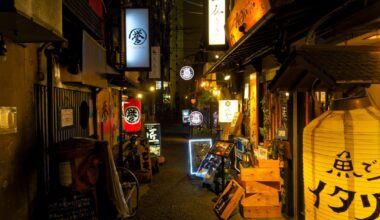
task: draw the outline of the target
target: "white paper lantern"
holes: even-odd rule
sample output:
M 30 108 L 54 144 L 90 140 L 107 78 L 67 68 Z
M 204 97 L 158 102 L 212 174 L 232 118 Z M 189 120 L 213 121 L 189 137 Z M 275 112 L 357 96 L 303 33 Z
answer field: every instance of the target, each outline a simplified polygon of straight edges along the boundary
M 305 204 L 305 219 L 335 219 L 380 219 L 380 111 L 372 106 L 367 97 L 337 100 L 334 102 L 330 110 L 321 115 L 304 128 L 303 139 L 303 169 Z

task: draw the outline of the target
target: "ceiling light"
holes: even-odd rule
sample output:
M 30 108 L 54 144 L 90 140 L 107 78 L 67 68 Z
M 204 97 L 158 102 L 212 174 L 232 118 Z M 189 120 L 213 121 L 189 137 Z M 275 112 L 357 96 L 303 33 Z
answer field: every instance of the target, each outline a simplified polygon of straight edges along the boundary
M 218 59 L 219 57 L 218 53 L 217 55 L 216 53 L 215 58 Z
M 154 86 L 150 86 L 149 90 L 152 92 L 156 90 L 155 89 Z
M 137 98 L 141 99 L 142 98 L 142 94 L 140 92 L 138 95 L 137 93 Z

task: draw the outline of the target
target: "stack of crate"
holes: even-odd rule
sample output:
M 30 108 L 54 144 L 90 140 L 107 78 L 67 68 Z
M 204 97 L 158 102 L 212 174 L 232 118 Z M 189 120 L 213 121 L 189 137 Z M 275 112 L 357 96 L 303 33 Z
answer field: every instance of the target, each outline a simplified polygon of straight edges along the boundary
M 280 169 L 280 165 L 279 160 L 258 160 L 258 166 L 250 168 L 241 167 L 241 173 L 240 171 L 239 181 L 245 190 L 245 198 L 243 198 L 241 202 L 241 206 L 242 214 L 244 218 L 272 218 L 281 217 L 281 206 L 279 193 L 281 185 Z

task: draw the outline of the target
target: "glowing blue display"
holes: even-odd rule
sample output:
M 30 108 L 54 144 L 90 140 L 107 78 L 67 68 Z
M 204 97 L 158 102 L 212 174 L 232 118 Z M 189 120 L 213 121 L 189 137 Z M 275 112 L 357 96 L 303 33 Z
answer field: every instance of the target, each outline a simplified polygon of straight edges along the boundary
M 207 154 L 212 145 L 212 140 L 210 139 L 191 139 L 190 138 L 188 147 L 189 153 L 189 162 L 190 160 L 189 166 L 190 174 L 192 175 L 196 175 L 197 173 L 198 168 L 200 165 L 202 161 Z

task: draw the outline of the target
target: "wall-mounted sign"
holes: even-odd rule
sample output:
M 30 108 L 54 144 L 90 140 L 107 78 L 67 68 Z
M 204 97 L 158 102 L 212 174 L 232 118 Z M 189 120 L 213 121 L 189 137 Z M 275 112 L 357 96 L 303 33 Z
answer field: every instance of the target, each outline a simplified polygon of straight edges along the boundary
M 219 122 L 223 123 L 227 123 L 232 122 L 233 119 L 236 112 L 238 112 L 238 100 L 220 100 L 219 103 Z
M 124 129 L 128 132 L 136 132 L 141 130 L 141 104 L 139 100 L 134 98 L 130 99 L 129 99 L 125 102 L 123 102 L 123 121 Z
M 60 111 L 61 125 L 62 129 L 64 127 L 69 127 L 74 125 L 74 109 L 72 108 L 62 108 Z
M 208 44 L 211 45 L 225 45 L 225 23 L 226 19 L 225 0 L 208 0 Z
M 190 125 L 195 126 L 201 125 L 203 121 L 203 116 L 201 112 L 197 111 L 193 111 L 189 116 Z
M 189 80 L 193 78 L 194 74 L 194 69 L 190 66 L 183 66 L 180 70 L 180 77 L 184 80 Z
M 162 155 L 161 154 L 161 133 L 160 124 L 158 123 L 146 123 L 148 124 L 144 124 L 146 137 L 149 143 L 150 147 L 150 153 L 152 153 L 158 156 Z
M 269 0 L 236 0 L 234 7 L 231 12 L 227 20 L 227 34 L 228 44 L 231 46 L 235 44 L 242 36 L 260 20 L 263 16 L 267 14 L 271 7 L 270 6 Z
M 145 8 L 126 8 L 125 11 L 125 23 L 126 61 L 126 69 L 142 69 L 149 70 L 151 62 L 150 55 L 150 50 L 149 19 L 149 9 Z
M 0 106 L 0 134 L 17 133 L 17 108 L 15 107 L 4 106 Z

